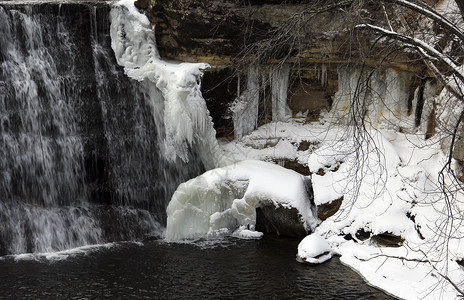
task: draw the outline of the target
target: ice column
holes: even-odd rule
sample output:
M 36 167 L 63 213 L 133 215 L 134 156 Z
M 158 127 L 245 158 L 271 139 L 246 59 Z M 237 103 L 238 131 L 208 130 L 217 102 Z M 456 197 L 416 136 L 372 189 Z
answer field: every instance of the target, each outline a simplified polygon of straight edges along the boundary
M 357 93 L 359 96 L 359 87 L 361 72 L 355 68 L 343 67 L 338 70 L 338 90 L 334 96 L 334 103 L 331 111 L 334 117 L 335 121 L 339 122 L 346 123 L 348 119 L 349 112 L 353 105 L 353 101 Z
M 357 68 L 344 67 L 338 70 L 339 75 L 338 90 L 334 97 L 334 104 L 332 108 L 332 113 L 336 121 L 344 123 L 348 122 L 353 113 L 359 117 L 367 116 L 370 123 L 377 128 L 396 128 L 400 126 L 407 129 L 407 115 L 409 91 L 409 81 L 407 75 L 403 73 L 399 73 L 392 69 L 371 71 L 369 70 L 362 71 Z
M 287 121 L 290 117 L 290 110 L 287 104 L 287 95 L 289 79 L 289 75 L 290 69 L 289 65 L 283 64 L 285 65 L 278 65 L 271 68 L 270 75 L 271 82 L 272 104 L 272 121 Z
M 257 125 L 259 97 L 260 92 L 259 79 L 259 72 L 257 66 L 251 65 L 248 72 L 247 88 L 242 94 L 235 99 L 231 107 L 233 121 L 234 123 L 234 128 L 235 138 L 239 139 L 248 134 L 255 129 Z
M 409 83 L 406 76 L 391 69 L 387 69 L 386 74 L 386 80 L 387 90 L 384 99 L 384 107 L 381 118 L 378 122 L 381 128 L 382 127 L 393 129 L 399 126 L 405 126 L 401 123 L 406 115 L 407 117 L 408 101 L 409 92 L 408 87 Z
M 327 65 L 323 64 L 321 65 L 320 76 L 320 81 L 321 87 L 326 87 L 328 83 L 328 78 L 327 74 L 328 68 L 327 70 Z

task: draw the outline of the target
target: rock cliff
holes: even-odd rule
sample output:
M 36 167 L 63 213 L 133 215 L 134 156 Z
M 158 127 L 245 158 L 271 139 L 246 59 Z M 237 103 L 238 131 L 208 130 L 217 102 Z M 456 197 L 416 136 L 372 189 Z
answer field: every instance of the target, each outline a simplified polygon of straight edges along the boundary
M 262 81 L 258 124 L 264 124 L 273 118 L 268 102 L 270 86 L 266 76 L 269 72 L 270 66 L 283 62 L 291 65 L 290 80 L 287 98 L 287 102 L 293 114 L 305 112 L 307 121 L 317 120 L 322 109 L 330 110 L 335 93 L 339 90 L 339 71 L 341 67 L 376 69 L 382 60 L 382 67 L 394 69 L 398 72 L 404 73 L 410 87 L 410 95 L 406 96 L 405 105 L 410 107 L 415 88 L 419 85 L 419 77 L 414 74 L 423 72 L 423 66 L 411 52 L 399 51 L 392 42 L 378 41 L 376 34 L 353 30 L 355 24 L 362 22 L 375 22 L 381 24 L 387 22 L 379 3 L 366 1 L 365 7 L 359 7 L 356 1 L 341 0 L 305 1 L 301 0 L 281 1 L 272 0 L 256 1 L 222 0 L 212 1 L 184 0 L 180 1 L 152 0 L 142 6 L 147 7 L 147 13 L 155 28 L 158 49 L 162 57 L 189 62 L 205 62 L 211 65 L 203 81 L 203 91 L 219 136 L 232 136 L 233 126 L 228 108 L 237 96 L 239 79 L 243 90 L 249 65 L 258 65 Z

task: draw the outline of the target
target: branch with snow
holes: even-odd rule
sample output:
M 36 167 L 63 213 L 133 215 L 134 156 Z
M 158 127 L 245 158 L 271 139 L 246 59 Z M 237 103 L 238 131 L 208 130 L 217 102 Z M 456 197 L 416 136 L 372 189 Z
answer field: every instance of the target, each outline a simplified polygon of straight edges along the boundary
M 464 32 L 454 24 L 450 21 L 440 14 L 436 12 L 431 8 L 426 8 L 406 0 L 384 0 L 385 2 L 389 2 L 408 8 L 417 12 L 431 19 L 438 24 L 449 31 L 457 36 L 464 42 Z
M 394 39 L 402 42 L 406 44 L 414 47 L 420 50 L 428 59 L 437 60 L 446 66 L 452 73 L 458 77 L 461 82 L 464 82 L 464 75 L 458 66 L 448 57 L 442 53 L 441 53 L 425 42 L 416 38 L 400 34 L 396 32 L 379 27 L 374 25 L 368 24 L 359 24 L 354 28 L 361 29 L 367 29 L 375 31 L 383 35 Z

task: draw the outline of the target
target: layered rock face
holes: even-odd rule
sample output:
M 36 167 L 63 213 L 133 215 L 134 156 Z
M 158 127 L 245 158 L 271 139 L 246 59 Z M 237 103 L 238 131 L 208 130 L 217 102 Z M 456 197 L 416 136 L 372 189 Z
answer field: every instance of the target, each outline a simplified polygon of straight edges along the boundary
M 293 115 L 304 112 L 307 121 L 318 120 L 321 110 L 331 110 L 335 94 L 340 88 L 340 69 L 362 68 L 366 70 L 377 68 L 381 59 L 383 69 L 393 69 L 405 79 L 410 86 L 409 95 L 405 95 L 403 112 L 411 113 L 411 100 L 419 81 L 414 74 L 422 69 L 421 63 L 411 63 L 413 57 L 402 51 L 391 52 L 391 48 L 385 43 L 374 43 L 376 36 L 371 33 L 352 30 L 357 22 L 385 22 L 383 11 L 374 2 L 368 7 L 359 8 L 353 1 L 305 1 L 301 0 L 283 1 L 236 1 L 232 0 L 212 1 L 185 0 L 181 1 L 151 0 L 147 7 L 147 13 L 155 28 L 158 49 L 162 57 L 183 61 L 210 63 L 211 69 L 204 75 L 203 90 L 219 136 L 231 136 L 233 125 L 227 108 L 246 86 L 246 81 L 249 65 L 256 65 L 259 70 L 261 92 L 257 125 L 265 123 L 273 119 L 270 104 L 270 70 L 275 65 L 283 62 L 291 66 L 287 97 L 287 103 Z
M 182 1 L 152 0 L 148 8 L 148 15 L 155 26 L 159 53 L 164 57 L 185 61 L 199 61 L 208 63 L 213 66 L 236 65 L 244 58 L 249 61 L 255 54 L 260 54 L 261 63 L 275 63 L 284 57 L 288 63 L 299 61 L 302 65 L 321 64 L 360 63 L 352 60 L 358 52 L 366 50 L 374 36 L 361 36 L 350 31 L 358 18 L 364 18 L 367 22 L 377 17 L 382 21 L 382 12 L 374 13 L 358 13 L 359 8 L 353 6 L 351 1 L 297 1 L 236 1 L 232 0 L 210 1 L 186 0 Z M 399 61 L 399 57 L 406 58 L 403 54 L 387 61 L 390 66 L 406 68 Z M 373 65 L 377 64 L 375 60 L 366 61 Z M 383 53 L 377 53 L 376 56 L 381 57 Z M 303 65 L 302 71 L 307 70 Z M 375 6 L 371 11 L 375 11 Z

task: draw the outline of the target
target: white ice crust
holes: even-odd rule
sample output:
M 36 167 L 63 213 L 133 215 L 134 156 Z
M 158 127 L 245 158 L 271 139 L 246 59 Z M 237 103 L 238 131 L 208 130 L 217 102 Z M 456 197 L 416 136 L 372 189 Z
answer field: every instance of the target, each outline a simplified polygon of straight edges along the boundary
M 166 240 L 171 241 L 221 236 L 235 232 L 233 236 L 244 237 L 258 237 L 262 234 L 251 233 L 254 229 L 256 220 L 256 208 L 264 204 L 271 204 L 297 208 L 301 216 L 302 223 L 309 228 L 314 229 L 319 220 L 313 215 L 310 201 L 307 195 L 306 186 L 302 175 L 274 164 L 260 161 L 243 161 L 226 167 L 211 170 L 180 185 L 174 194 L 167 208 L 167 218 Z

